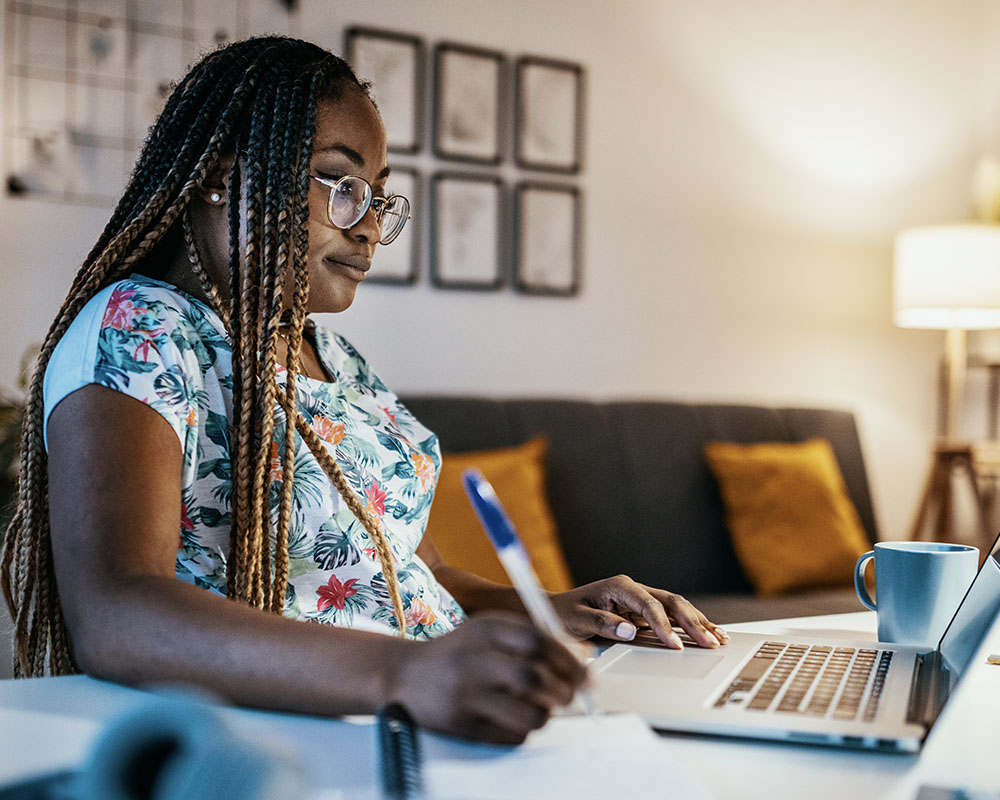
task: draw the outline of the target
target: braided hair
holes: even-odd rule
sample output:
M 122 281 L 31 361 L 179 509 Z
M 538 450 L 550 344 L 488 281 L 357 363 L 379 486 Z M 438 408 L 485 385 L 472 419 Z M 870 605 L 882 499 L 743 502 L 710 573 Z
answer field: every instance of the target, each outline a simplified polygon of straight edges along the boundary
M 175 88 L 148 137 L 130 179 L 103 233 L 87 256 L 45 338 L 29 390 L 21 443 L 21 462 L 16 512 L 4 536 L 0 584 L 15 625 L 15 677 L 78 672 L 55 581 L 50 531 L 46 454 L 43 441 L 43 376 L 53 350 L 79 311 L 101 289 L 139 269 L 157 247 L 182 246 L 209 302 L 224 323 L 233 348 L 233 413 L 230 457 L 233 477 L 232 516 L 227 574 L 227 596 L 277 614 L 283 610 L 288 580 L 288 548 L 296 433 L 307 444 L 375 545 L 401 636 L 407 630 L 392 553 L 377 517 L 361 502 L 318 437 L 298 414 L 295 397 L 309 288 L 307 265 L 309 173 L 318 100 L 339 97 L 348 87 L 369 94 L 344 60 L 317 46 L 290 38 L 260 37 L 228 45 L 204 57 Z M 203 268 L 191 224 L 191 200 L 225 154 L 234 154 L 228 180 L 229 273 L 228 304 Z M 277 408 L 285 415 L 281 492 L 273 533 L 269 506 L 270 466 Z M 284 388 L 278 386 L 276 347 L 286 285 L 292 288 Z M 241 222 L 245 222 L 245 250 L 240 257 Z M 241 196 L 245 198 L 245 221 L 240 218 Z

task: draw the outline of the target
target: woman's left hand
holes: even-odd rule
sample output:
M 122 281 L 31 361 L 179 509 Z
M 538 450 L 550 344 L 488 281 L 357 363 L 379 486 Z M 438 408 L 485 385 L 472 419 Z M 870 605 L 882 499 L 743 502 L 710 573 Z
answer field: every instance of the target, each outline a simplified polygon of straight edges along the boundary
M 637 632 L 633 620 L 645 622 L 669 648 L 683 649 L 681 639 L 672 629 L 673 624 L 679 626 L 701 647 L 714 648 L 728 641 L 729 636 L 723 629 L 708 620 L 702 613 L 683 597 L 677 594 L 643 585 L 624 575 L 618 575 L 551 596 L 552 603 L 570 634 L 581 639 L 597 636 L 620 641 L 631 641 Z

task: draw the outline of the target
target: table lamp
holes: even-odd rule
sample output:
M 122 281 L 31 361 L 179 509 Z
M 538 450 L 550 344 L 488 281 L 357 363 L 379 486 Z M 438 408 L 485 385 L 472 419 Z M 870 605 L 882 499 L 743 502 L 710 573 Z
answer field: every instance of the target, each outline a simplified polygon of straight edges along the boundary
M 967 360 L 965 339 L 967 330 L 1000 328 L 1000 225 L 972 223 L 915 228 L 903 231 L 896 236 L 893 286 L 894 320 L 899 327 L 941 329 L 946 331 L 944 377 L 939 394 L 939 440 L 935 448 L 932 470 L 914 525 L 913 538 L 919 538 L 929 516 L 937 509 L 936 539 L 950 534 L 948 527 L 951 511 L 951 477 L 954 467 L 961 467 L 970 479 L 982 527 L 986 525 L 985 511 L 977 483 L 971 445 L 958 440 L 959 419 Z

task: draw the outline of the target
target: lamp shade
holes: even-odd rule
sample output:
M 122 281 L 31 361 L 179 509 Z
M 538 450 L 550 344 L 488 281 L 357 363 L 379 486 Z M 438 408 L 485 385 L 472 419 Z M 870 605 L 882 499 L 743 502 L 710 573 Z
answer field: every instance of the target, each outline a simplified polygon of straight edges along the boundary
M 899 327 L 945 329 L 977 329 L 1000 328 L 1000 225 L 964 224 L 916 228 L 903 231 L 897 235 L 894 250 L 894 276 L 893 285 L 895 322 Z

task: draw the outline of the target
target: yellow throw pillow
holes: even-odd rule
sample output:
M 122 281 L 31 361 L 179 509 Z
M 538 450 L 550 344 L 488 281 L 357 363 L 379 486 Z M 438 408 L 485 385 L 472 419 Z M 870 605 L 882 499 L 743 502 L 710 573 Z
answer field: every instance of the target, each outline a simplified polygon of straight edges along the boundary
M 831 446 L 825 439 L 813 439 L 800 443 L 765 443 L 745 445 L 715 442 L 705 445 L 706 459 L 719 484 L 734 548 L 742 567 L 759 595 L 774 595 L 810 587 L 844 585 L 852 583 L 855 560 L 871 547 L 857 512 L 851 501 Z
M 551 591 L 563 591 L 574 587 L 565 561 L 545 492 L 544 460 L 546 449 L 545 438 L 536 438 L 520 446 L 492 450 L 443 455 L 441 471 L 426 530 L 446 562 L 498 583 L 510 584 L 505 571 L 470 505 L 461 482 L 461 474 L 466 468 L 477 467 L 491 483 L 519 534 L 543 587 Z

